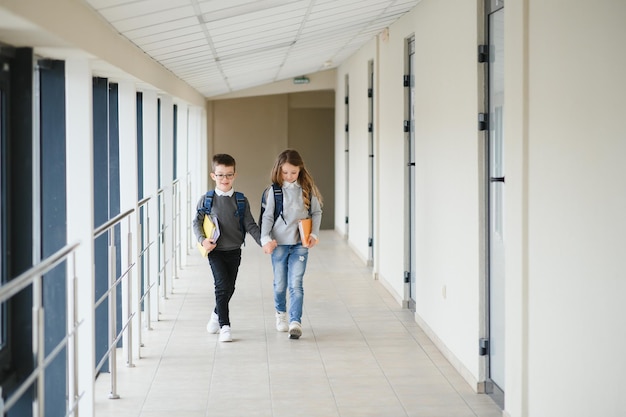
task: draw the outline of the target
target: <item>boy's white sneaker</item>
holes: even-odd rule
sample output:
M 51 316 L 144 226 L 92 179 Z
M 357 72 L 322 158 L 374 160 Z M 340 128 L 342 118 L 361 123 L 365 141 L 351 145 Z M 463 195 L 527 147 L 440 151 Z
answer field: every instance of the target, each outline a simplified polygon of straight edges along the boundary
M 232 342 L 232 340 L 231 329 L 229 325 L 223 325 L 220 330 L 219 341 L 222 342 Z
M 289 330 L 288 328 L 289 334 L 289 338 L 292 339 L 299 339 L 302 334 L 302 328 L 300 323 L 295 321 L 289 324 Z
M 276 327 L 277 331 L 282 332 L 287 332 L 288 328 L 286 312 L 276 312 Z
M 206 327 L 208 333 L 215 334 L 219 332 L 220 330 L 219 319 L 218 315 L 214 312 L 212 312 L 211 317 Z

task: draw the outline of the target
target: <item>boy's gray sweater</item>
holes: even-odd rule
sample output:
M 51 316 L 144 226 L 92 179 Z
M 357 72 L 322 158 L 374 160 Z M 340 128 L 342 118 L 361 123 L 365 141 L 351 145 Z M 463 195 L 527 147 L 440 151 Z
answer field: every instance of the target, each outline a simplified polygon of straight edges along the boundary
M 220 233 L 215 250 L 222 251 L 232 250 L 240 248 L 244 241 L 244 235 L 240 229 L 240 222 L 237 216 L 237 204 L 235 195 L 229 196 L 221 196 L 215 193 L 212 202 L 211 213 L 217 217 Z M 245 196 L 245 203 L 244 222 L 245 231 L 250 234 L 260 246 L 260 230 L 251 213 L 249 202 Z M 206 238 L 202 229 L 204 214 L 203 208 L 205 195 L 198 200 L 196 215 L 193 220 L 193 231 L 200 243 Z

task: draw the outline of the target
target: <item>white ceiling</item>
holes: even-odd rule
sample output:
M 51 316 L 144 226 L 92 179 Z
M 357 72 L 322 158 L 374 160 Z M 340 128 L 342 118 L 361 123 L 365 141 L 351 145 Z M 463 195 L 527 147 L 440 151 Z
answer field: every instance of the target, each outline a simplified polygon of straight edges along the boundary
M 304 75 L 338 66 L 363 45 L 416 5 L 420 0 L 85 0 L 120 33 L 173 73 L 207 97 L 214 96 Z

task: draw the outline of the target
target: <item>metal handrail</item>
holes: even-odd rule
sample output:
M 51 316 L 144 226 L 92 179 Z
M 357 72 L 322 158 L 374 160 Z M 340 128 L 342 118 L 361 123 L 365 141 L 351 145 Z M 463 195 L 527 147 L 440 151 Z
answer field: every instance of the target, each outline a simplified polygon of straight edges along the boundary
M 82 321 L 77 323 L 73 321 L 73 326 L 49 354 L 45 355 L 44 351 L 43 328 L 37 329 L 38 336 L 33 338 L 32 345 L 33 356 L 36 360 L 36 364 L 33 370 L 19 385 L 6 400 L 0 401 L 0 415 L 5 415 L 27 391 L 35 382 L 38 386 L 38 398 L 43 398 L 45 386 L 41 381 L 46 369 L 64 348 L 68 348 L 68 362 L 72 362 L 75 368 L 77 364 L 77 352 L 71 348 L 70 339 L 73 339 Z M 79 247 L 80 241 L 65 246 L 56 252 L 0 287 L 0 304 L 5 302 L 28 286 L 33 286 L 32 302 L 33 306 L 33 323 L 41 325 L 45 316 L 45 310 L 41 308 L 41 299 L 39 299 L 42 283 L 46 273 L 71 257 L 75 258 L 75 250 Z M 74 390 L 75 386 L 74 376 L 70 374 L 68 380 L 70 399 L 70 407 L 74 409 L 83 394 L 78 395 Z M 75 317 L 76 304 L 74 299 L 66 305 L 68 317 Z M 65 281 L 67 287 L 75 286 L 75 276 L 69 273 L 73 268 L 68 268 Z M 43 415 L 43 408 L 37 403 L 37 407 L 33 409 L 35 414 L 39 416 Z
M 38 336 L 33 338 L 33 356 L 36 362 L 33 370 L 7 399 L 0 399 L 0 415 L 7 413 L 28 390 L 34 384 L 38 384 L 37 398 L 43 398 L 43 384 L 41 379 L 50 363 L 67 347 L 69 399 L 67 405 L 67 416 L 73 415 L 85 393 L 77 393 L 75 377 L 70 371 L 78 366 L 77 358 L 79 350 L 73 347 L 78 329 L 83 321 L 76 322 L 76 301 L 75 294 L 76 276 L 74 268 L 76 250 L 81 244 L 77 242 L 64 247 L 0 287 L 0 303 L 5 302 L 29 286 L 33 285 L 33 320 Z M 175 223 L 180 217 L 180 205 L 178 204 L 179 180 L 175 180 L 172 185 L 173 201 L 171 219 L 165 219 L 162 215 L 162 225 L 156 239 L 151 241 L 148 229 L 147 242 L 137 238 L 136 258 L 132 259 L 132 247 L 129 247 L 128 265 L 119 277 L 111 277 L 116 273 L 115 260 L 115 227 L 128 217 L 129 223 L 129 244 L 132 240 L 130 234 L 137 232 L 141 237 L 140 208 L 149 204 L 153 197 L 147 197 L 137 202 L 136 207 L 121 213 L 93 230 L 94 240 L 106 232 L 110 233 L 109 240 L 109 288 L 93 305 L 94 310 L 108 298 L 109 302 L 109 348 L 96 367 L 96 375 L 108 358 L 111 372 L 111 389 L 110 398 L 119 398 L 116 391 L 116 347 L 124 333 L 128 332 L 128 342 L 132 339 L 133 321 L 140 317 L 141 304 L 145 302 L 148 310 L 146 317 L 149 326 L 149 314 L 150 294 L 160 283 L 150 282 L 148 269 L 148 284 L 143 292 L 137 290 L 136 299 L 130 301 L 136 303 L 137 311 L 128 314 L 120 331 L 116 330 L 116 287 L 126 279 L 130 281 L 132 272 L 137 268 L 141 277 L 142 258 L 147 257 L 149 263 L 150 250 L 164 235 L 165 231 L 172 227 L 173 250 L 168 258 L 163 245 L 163 263 L 164 267 L 174 262 L 173 268 L 177 268 L 177 253 L 180 249 L 180 237 L 176 234 L 177 227 Z M 69 297 L 67 305 L 69 322 L 74 323 L 65 336 L 47 356 L 43 352 L 43 319 L 45 312 L 41 305 L 40 295 L 45 274 L 63 262 L 73 260 L 66 275 L 66 284 L 74 295 Z M 44 410 L 39 403 L 34 410 L 36 416 L 41 416 Z M 137 212 L 135 228 L 133 230 L 129 216 Z M 150 214 L 146 209 L 145 218 L 149 226 Z M 162 197 L 165 188 L 158 191 L 158 198 Z
M 143 315 L 146 329 L 151 329 L 151 293 L 155 288 L 162 287 L 164 298 L 167 298 L 167 274 L 165 269 L 173 259 L 167 257 L 164 244 L 162 245 L 163 255 L 163 267 L 157 271 L 162 279 L 151 283 L 150 274 L 150 268 L 146 269 L 144 277 L 145 288 L 141 292 L 141 280 L 137 280 L 136 295 L 128 303 L 133 303 L 137 308 L 137 313 L 130 314 L 130 305 L 128 310 L 129 314 L 119 332 L 117 330 L 117 304 L 116 293 L 117 289 L 126 279 L 129 284 L 127 290 L 131 293 L 135 290 L 130 287 L 131 273 L 136 269 L 139 277 L 142 276 L 143 258 L 150 265 L 150 249 L 158 242 L 163 242 L 165 238 L 165 232 L 171 226 L 164 216 L 164 207 L 160 209 L 160 226 L 156 238 L 151 241 L 150 234 L 150 211 L 148 207 L 153 198 L 157 198 L 159 204 L 164 205 L 163 194 L 171 187 L 176 194 L 179 180 L 175 180 L 171 186 L 160 188 L 154 196 L 148 196 L 137 202 L 136 207 L 129 209 L 109 220 L 94 230 L 94 239 L 105 233 L 109 232 L 109 287 L 94 303 L 94 309 L 101 305 L 107 299 L 109 303 L 109 339 L 108 348 L 96 367 L 96 375 L 108 358 L 111 377 L 111 390 L 109 395 L 111 399 L 119 398 L 117 391 L 117 361 L 116 351 L 117 345 L 124 333 L 128 332 L 128 342 L 132 344 L 133 319 L 137 319 L 141 325 L 141 306 L 145 306 Z M 115 258 L 115 227 L 132 213 L 136 213 L 135 229 L 131 227 L 129 218 L 129 243 L 128 266 L 119 276 L 112 276 L 116 273 Z M 136 255 L 133 260 L 132 253 L 132 233 L 137 233 Z M 180 247 L 179 243 L 174 245 L 172 256 L 174 260 L 174 268 L 177 268 L 176 261 L 176 248 Z M 142 234 L 141 218 L 146 223 L 145 243 Z M 128 352 L 127 364 L 132 367 L 132 353 L 129 347 Z M 179 207 L 174 204 L 173 209 L 174 214 L 172 221 L 179 215 Z M 143 346 L 141 331 L 138 331 L 139 347 Z M 173 235 L 173 239 L 177 241 L 177 236 Z M 176 226 L 172 225 L 174 232 Z
M 20 385 L 16 391 L 7 399 L 4 405 L 5 407 L 4 412 L 6 413 L 19 399 L 29 388 L 44 372 L 49 365 L 67 345 L 67 341 L 76 334 L 76 330 L 80 323 L 78 323 L 71 332 L 66 335 L 45 358 L 28 376 Z
M 38 264 L 14 278 L 0 287 L 0 303 L 4 302 L 31 284 L 37 276 L 42 275 L 52 269 L 65 259 L 66 257 L 78 247 L 80 243 L 68 244 Z
M 97 238 L 109 229 L 134 212 L 136 208 L 132 208 L 127 210 L 127 211 L 119 214 L 113 218 L 109 220 L 94 230 L 94 238 Z

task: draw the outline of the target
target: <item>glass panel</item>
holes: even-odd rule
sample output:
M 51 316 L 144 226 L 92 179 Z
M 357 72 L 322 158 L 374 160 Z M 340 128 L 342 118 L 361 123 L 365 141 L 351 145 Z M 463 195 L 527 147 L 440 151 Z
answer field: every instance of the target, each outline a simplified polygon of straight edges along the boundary
M 0 143 L 2 144 L 0 147 L 0 184 L 1 188 L 0 193 L 0 202 L 3 198 L 4 194 L 3 178 L 4 160 L 5 126 L 5 94 L 2 86 L 0 84 Z M 3 213 L 4 202 L 0 206 L 0 255 L 0 267 L 1 275 L 0 284 L 4 284 L 6 281 L 6 277 L 4 271 L 4 252 L 3 248 L 4 240 L 3 230 L 4 218 L 4 211 Z M 6 343 L 7 324 L 6 321 L 6 303 L 2 303 L 0 307 L 0 350 L 4 348 Z

